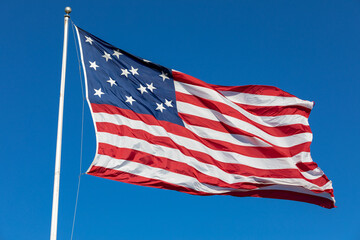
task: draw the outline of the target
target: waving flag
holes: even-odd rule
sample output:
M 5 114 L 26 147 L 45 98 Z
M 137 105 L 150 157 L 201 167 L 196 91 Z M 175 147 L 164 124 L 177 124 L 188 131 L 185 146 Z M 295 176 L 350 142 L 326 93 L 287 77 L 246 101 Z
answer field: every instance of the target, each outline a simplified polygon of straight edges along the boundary
M 316 204 L 328 208 L 334 207 L 334 198 L 332 184 L 310 156 L 310 145 L 313 137 L 307 120 L 314 103 L 302 100 L 275 87 L 255 85 L 228 87 L 209 84 L 186 74 L 172 70 L 135 56 L 117 48 L 76 26 L 85 78 L 87 98 L 95 125 L 97 141 L 97 152 L 87 174 L 128 183 L 159 188 L 175 190 L 196 195 L 225 195 L 261 197 L 294 200 Z

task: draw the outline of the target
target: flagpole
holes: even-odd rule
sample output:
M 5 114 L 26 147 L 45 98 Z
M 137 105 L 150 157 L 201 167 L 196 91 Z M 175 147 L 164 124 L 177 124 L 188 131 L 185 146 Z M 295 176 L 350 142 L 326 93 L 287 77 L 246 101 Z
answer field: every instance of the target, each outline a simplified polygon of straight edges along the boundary
M 51 231 L 50 240 L 56 240 L 57 236 L 58 207 L 59 199 L 60 174 L 61 158 L 62 131 L 63 123 L 64 96 L 65 88 L 66 63 L 67 55 L 68 31 L 68 21 L 70 17 L 71 10 L 70 6 L 65 8 L 64 23 L 64 30 L 63 53 L 62 60 L 61 81 L 60 92 L 59 105 L 58 122 L 57 137 L 56 152 L 55 167 L 54 180 L 53 197 L 52 210 L 51 227 Z

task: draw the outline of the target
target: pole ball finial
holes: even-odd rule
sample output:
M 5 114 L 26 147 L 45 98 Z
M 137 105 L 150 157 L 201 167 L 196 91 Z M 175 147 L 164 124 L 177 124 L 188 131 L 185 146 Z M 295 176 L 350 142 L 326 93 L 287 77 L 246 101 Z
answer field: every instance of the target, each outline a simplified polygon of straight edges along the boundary
M 65 10 L 66 15 L 67 14 L 71 13 L 72 9 L 70 7 L 66 7 Z

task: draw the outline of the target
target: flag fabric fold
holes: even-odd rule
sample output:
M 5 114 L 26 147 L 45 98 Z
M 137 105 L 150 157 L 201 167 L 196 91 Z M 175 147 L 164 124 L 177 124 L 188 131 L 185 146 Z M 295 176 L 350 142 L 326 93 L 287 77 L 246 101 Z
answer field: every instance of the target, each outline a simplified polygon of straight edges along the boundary
M 97 142 L 96 156 L 87 173 L 95 176 L 138 185 L 174 190 L 197 195 L 224 195 L 261 197 L 294 200 L 316 204 L 328 208 L 335 207 L 332 183 L 312 159 L 310 153 L 312 133 L 307 121 L 314 102 L 302 100 L 276 87 L 259 85 L 237 86 L 232 87 L 209 84 L 186 74 L 159 65 L 135 56 L 115 47 L 78 27 L 76 27 L 85 79 L 86 94 L 95 126 Z

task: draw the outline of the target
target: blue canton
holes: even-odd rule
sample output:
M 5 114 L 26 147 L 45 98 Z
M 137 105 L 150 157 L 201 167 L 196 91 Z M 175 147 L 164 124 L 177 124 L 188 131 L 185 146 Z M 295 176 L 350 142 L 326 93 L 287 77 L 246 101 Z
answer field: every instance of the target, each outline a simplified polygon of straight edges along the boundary
M 177 112 L 174 83 L 171 70 L 162 66 L 132 55 L 115 47 L 78 27 L 78 30 L 83 52 L 83 59 L 86 70 L 88 91 L 88 98 L 91 103 L 100 104 L 108 104 L 125 109 L 129 109 L 137 113 L 153 115 L 156 119 L 168 121 L 183 126 L 183 123 Z

